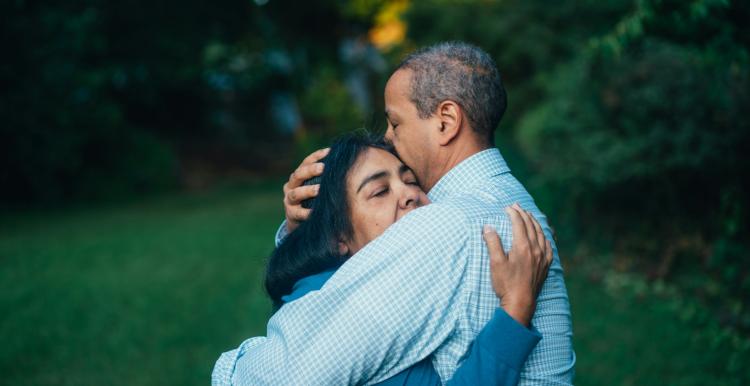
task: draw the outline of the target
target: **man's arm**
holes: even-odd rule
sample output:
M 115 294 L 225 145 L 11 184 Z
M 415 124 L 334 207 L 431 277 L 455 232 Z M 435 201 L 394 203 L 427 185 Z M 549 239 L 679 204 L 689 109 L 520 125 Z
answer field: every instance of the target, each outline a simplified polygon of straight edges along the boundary
M 460 212 L 433 204 L 413 211 L 352 257 L 339 270 L 323 288 L 283 307 L 268 323 L 268 336 L 247 349 L 236 361 L 233 377 L 234 383 L 305 384 L 341 384 L 360 383 L 366 380 L 379 380 L 396 373 L 424 358 L 435 350 L 453 331 L 457 315 L 455 306 L 464 294 L 460 291 L 466 260 L 467 226 Z

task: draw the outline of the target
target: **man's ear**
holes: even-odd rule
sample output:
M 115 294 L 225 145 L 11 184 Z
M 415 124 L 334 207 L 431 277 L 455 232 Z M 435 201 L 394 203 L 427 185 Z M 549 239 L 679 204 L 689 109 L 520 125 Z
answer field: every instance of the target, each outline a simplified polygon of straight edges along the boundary
M 438 121 L 441 126 L 439 129 L 438 142 L 441 146 L 445 146 L 457 137 L 461 129 L 463 117 L 463 112 L 460 106 L 455 101 L 447 100 L 440 103 L 437 108 L 437 115 Z

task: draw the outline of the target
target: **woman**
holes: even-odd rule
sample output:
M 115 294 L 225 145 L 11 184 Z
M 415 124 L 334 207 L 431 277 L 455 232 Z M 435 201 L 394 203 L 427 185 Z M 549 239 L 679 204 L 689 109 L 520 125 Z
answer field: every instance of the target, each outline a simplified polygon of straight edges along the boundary
M 384 232 L 386 228 L 414 209 L 428 203 L 428 199 L 419 186 L 415 176 L 385 145 L 364 135 L 353 134 L 344 137 L 335 143 L 324 160 L 325 170 L 321 176 L 308 180 L 305 185 L 320 185 L 318 196 L 303 203 L 303 207 L 311 209 L 310 217 L 283 240 L 270 257 L 266 274 L 266 287 L 276 309 L 322 287 L 326 281 L 347 258 Z M 461 366 L 449 383 L 463 384 L 489 383 L 500 380 L 496 378 L 515 375 L 496 373 L 492 367 L 487 372 L 482 366 L 502 342 L 497 342 L 498 318 L 507 317 L 500 312 L 483 330 Z M 392 385 L 412 385 L 441 384 L 428 358 L 380 384 Z M 484 234 L 490 245 L 490 252 L 494 260 L 500 259 L 500 249 L 497 235 L 492 232 Z M 531 216 L 519 209 L 509 209 L 518 215 L 512 215 L 513 221 L 535 221 Z M 548 258 L 543 273 L 545 277 L 552 251 L 544 239 L 539 241 Z M 529 241 L 525 234 L 514 235 L 514 244 Z M 493 284 L 496 288 L 503 284 L 493 277 Z M 489 351 L 479 349 L 481 342 Z M 491 265 L 494 275 L 497 265 Z M 477 379 L 477 375 L 491 379 Z

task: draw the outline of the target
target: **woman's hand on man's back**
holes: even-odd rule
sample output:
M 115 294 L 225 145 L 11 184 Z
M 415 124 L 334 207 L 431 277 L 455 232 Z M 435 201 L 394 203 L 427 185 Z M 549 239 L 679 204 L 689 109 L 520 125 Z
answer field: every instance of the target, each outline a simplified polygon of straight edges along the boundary
M 491 226 L 485 225 L 483 232 L 483 236 L 489 250 L 492 283 L 496 294 L 500 300 L 501 306 L 510 316 L 523 325 L 528 326 L 535 311 L 536 301 L 547 275 L 553 257 L 551 244 L 545 237 L 540 225 L 530 214 L 516 204 L 505 209 L 510 218 L 512 223 L 513 240 L 511 249 L 507 255 L 503 249 L 499 236 Z

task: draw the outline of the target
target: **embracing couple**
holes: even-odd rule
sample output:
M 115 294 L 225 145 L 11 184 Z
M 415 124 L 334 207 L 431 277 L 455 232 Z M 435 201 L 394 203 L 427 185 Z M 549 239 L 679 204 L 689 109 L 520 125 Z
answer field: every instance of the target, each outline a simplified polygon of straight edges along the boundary
M 214 367 L 213 384 L 334 385 L 357 384 L 409 385 L 465 384 L 470 385 L 571 385 L 575 361 L 570 310 L 562 269 L 549 225 L 529 194 L 513 176 L 494 143 L 494 131 L 506 109 L 506 96 L 497 67 L 487 53 L 470 44 L 451 42 L 427 47 L 408 56 L 393 73 L 385 87 L 385 112 L 389 124 L 383 140 L 356 133 L 342 137 L 329 148 L 307 156 L 284 187 L 286 220 L 280 227 L 266 273 L 266 287 L 275 307 L 264 337 L 249 338 L 236 349 L 222 354 Z

